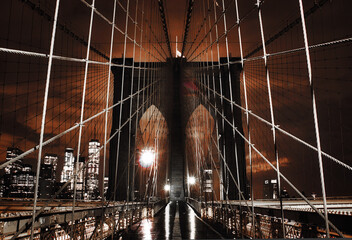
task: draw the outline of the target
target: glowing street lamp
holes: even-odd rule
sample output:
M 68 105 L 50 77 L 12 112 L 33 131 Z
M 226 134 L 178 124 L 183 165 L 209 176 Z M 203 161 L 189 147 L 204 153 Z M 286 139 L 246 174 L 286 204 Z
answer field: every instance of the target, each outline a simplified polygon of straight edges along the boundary
M 141 155 L 140 159 L 139 160 L 141 166 L 146 168 L 150 167 L 153 163 L 155 159 L 155 154 L 153 150 L 151 149 L 143 149 Z
M 170 191 L 170 185 L 168 184 L 167 183 L 164 187 L 165 192 L 166 191 Z
M 188 178 L 188 184 L 193 185 L 196 183 L 196 178 L 192 176 L 191 176 L 189 177 Z

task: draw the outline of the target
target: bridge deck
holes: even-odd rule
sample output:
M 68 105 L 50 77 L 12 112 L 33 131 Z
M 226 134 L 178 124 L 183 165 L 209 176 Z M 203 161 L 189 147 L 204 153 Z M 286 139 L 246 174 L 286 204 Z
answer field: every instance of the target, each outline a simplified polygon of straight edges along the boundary
M 193 209 L 184 202 L 172 201 L 152 219 L 145 219 L 138 223 L 132 226 L 129 230 L 122 233 L 122 239 L 218 239 L 223 237 L 197 216 Z

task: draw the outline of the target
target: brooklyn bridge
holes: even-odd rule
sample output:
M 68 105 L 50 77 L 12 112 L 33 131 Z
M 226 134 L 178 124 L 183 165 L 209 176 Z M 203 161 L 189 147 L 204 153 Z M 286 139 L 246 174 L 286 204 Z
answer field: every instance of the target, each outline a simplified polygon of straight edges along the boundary
M 0 239 L 189 239 L 286 238 L 352 238 L 352 32 L 351 1 L 345 0 L 249 0 L 23 0 L 6 0 L 1 2 L 0 19 Z

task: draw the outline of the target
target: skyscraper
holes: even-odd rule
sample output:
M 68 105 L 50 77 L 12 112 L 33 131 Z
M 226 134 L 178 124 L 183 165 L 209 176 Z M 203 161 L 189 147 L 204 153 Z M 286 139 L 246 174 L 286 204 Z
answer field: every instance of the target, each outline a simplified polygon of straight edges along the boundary
M 87 178 L 87 182 L 86 186 L 87 198 L 90 199 L 95 199 L 97 198 L 99 194 L 98 190 L 99 180 L 99 170 L 100 154 L 99 150 L 100 144 L 98 140 L 94 139 L 93 139 L 89 142 L 88 151 L 88 157 Z
M 15 162 L 10 164 L 5 167 L 5 174 L 10 174 L 18 172 L 22 170 L 22 164 L 21 166 L 22 160 L 19 160 Z M 23 153 L 23 151 L 17 148 L 13 147 L 8 147 L 7 150 L 6 161 L 9 161 L 15 158 L 21 154 Z
M 108 187 L 109 177 L 106 177 L 105 175 L 104 180 L 104 198 L 106 198 L 107 194 Z
M 4 187 L 2 187 L 3 197 L 23 197 L 25 198 L 34 196 L 34 186 L 35 176 L 32 170 L 32 166 L 27 164 L 22 164 L 22 160 L 17 161 L 10 164 L 5 167 L 5 174 L 3 178 Z M 24 152 L 18 148 L 12 147 L 8 147 L 7 150 L 6 160 L 9 161 L 15 158 Z
M 75 161 L 74 154 L 74 149 L 70 148 L 66 148 L 65 153 L 65 160 L 62 172 L 60 181 L 61 183 L 65 183 L 70 180 L 70 179 L 73 175 L 74 167 L 74 159 Z M 71 184 L 67 186 L 71 191 L 73 188 L 74 181 L 71 181 Z
M 32 166 L 28 164 L 22 164 L 20 170 L 10 174 L 9 189 L 9 197 L 28 198 L 33 198 L 34 196 L 34 185 L 36 177 L 34 172 L 32 170 Z
M 0 198 L 4 197 L 5 195 L 5 189 L 6 191 L 5 186 L 5 181 L 4 176 L 0 176 Z
M 80 157 L 79 160 L 78 167 L 77 171 L 79 171 L 77 175 L 76 193 L 76 198 L 79 199 L 83 199 L 85 183 L 85 170 L 83 167 L 85 163 L 85 159 L 84 157 Z
M 41 165 L 40 177 L 39 188 L 39 194 L 40 198 L 50 198 L 54 193 L 54 189 L 56 177 L 56 170 L 57 166 L 58 158 L 56 154 L 45 154 L 43 161 Z
M 266 199 L 277 199 L 278 197 L 277 180 L 278 179 L 273 179 L 269 180 L 265 180 L 264 182 L 263 191 L 263 198 Z

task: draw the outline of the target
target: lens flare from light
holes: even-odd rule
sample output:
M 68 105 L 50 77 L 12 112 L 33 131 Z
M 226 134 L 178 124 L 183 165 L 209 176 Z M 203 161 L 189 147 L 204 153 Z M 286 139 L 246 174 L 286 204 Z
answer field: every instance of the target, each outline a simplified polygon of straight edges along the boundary
M 152 234 L 152 223 L 148 220 L 150 219 L 144 219 L 143 221 L 142 219 L 141 225 L 140 225 L 142 229 L 141 234 L 142 232 L 142 239 L 148 240 L 152 240 L 153 239 Z
M 164 187 L 165 192 L 166 191 L 170 191 L 170 185 L 168 184 L 167 183 Z
M 190 239 L 195 239 L 195 235 L 196 231 L 195 233 L 196 226 L 195 221 L 196 221 L 195 214 L 193 210 L 194 209 L 190 209 L 189 220 L 188 218 L 189 222 L 189 227 L 191 231 L 190 234 Z
M 142 150 L 141 156 L 139 161 L 141 166 L 146 168 L 150 167 L 153 163 L 155 158 L 155 154 L 153 150 L 149 149 L 146 149 Z
M 170 202 L 169 202 L 166 207 L 165 210 L 165 239 L 168 240 L 170 239 Z
M 188 177 L 188 182 L 190 185 L 194 185 L 196 182 L 196 178 L 192 176 Z

